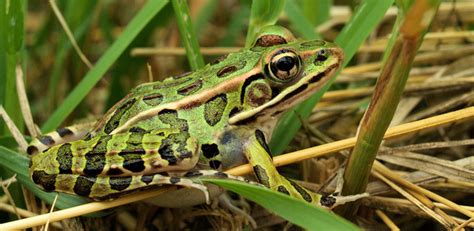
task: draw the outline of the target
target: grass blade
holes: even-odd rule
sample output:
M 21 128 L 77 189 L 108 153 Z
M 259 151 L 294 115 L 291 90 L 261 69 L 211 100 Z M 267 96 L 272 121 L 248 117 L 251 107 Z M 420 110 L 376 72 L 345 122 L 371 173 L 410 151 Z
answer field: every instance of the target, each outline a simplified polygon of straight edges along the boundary
M 332 5 L 333 0 L 303 0 L 301 4 L 302 4 L 302 7 L 304 15 L 313 25 L 317 26 L 323 23 L 329 19 L 330 15 L 330 9 Z
M 255 35 L 260 31 L 262 27 L 275 24 L 285 4 L 285 0 L 252 0 L 251 12 L 245 45 L 245 47 L 249 47 L 255 39 Z
M 90 28 L 93 17 L 90 15 L 96 5 L 95 2 L 89 1 L 74 1 L 68 1 L 65 12 L 65 17 L 69 25 L 73 31 L 74 38 L 79 42 L 85 34 Z M 61 34 L 57 47 L 58 47 L 54 62 L 54 65 L 51 74 L 48 89 L 47 98 L 48 112 L 55 108 L 57 101 L 57 90 L 61 75 L 65 69 L 64 65 L 70 52 L 72 45 L 65 34 Z
M 0 4 L 0 34 L 2 35 L 0 39 L 0 84 L 0 102 L 20 130 L 23 128 L 23 122 L 16 89 L 16 66 L 18 62 L 19 53 L 23 48 L 24 26 L 24 11 L 25 1 L 12 1 L 8 2 L 2 1 Z M 2 123 L 0 123 L 0 135 L 5 135 L 10 134 L 8 128 Z
M 121 35 L 111 46 L 88 73 L 86 75 L 83 79 L 66 98 L 61 105 L 50 117 L 42 127 L 42 132 L 48 132 L 59 126 L 64 119 L 73 111 L 93 87 L 101 78 L 111 66 L 116 61 L 138 34 L 157 13 L 166 5 L 168 1 L 162 0 L 149 0 L 127 26 Z
M 404 88 L 415 56 L 420 45 L 438 8 L 440 1 L 428 0 L 415 1 L 405 17 L 401 20 L 401 24 L 393 47 L 387 51 L 388 55 L 380 74 L 378 81 L 369 106 L 359 126 L 357 137 L 357 142 L 349 158 L 344 177 L 343 195 L 353 195 L 365 191 L 374 160 L 385 133 L 392 119 Z M 353 206 L 349 205 L 345 206 L 345 210 L 344 214 L 349 214 L 357 208 Z
M 189 8 L 185 0 L 171 0 L 176 17 L 180 34 L 181 40 L 186 50 L 188 60 L 192 70 L 196 70 L 203 66 L 204 66 L 204 61 L 202 56 L 200 52 L 198 41 L 196 36 L 191 22 L 191 18 L 189 12 Z
M 288 16 L 289 21 L 291 22 L 292 28 L 303 36 L 303 38 L 308 39 L 317 39 L 321 38 L 319 34 L 316 33 L 314 24 L 309 20 L 304 15 L 302 10 L 298 5 L 295 0 L 287 0 L 286 3 L 285 7 L 285 11 Z

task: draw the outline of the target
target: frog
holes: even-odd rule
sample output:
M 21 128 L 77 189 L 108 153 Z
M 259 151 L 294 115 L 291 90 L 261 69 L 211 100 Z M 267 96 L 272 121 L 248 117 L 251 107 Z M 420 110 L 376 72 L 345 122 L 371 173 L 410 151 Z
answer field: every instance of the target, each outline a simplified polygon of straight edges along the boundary
M 197 179 L 201 177 L 217 177 L 248 181 L 244 178 L 230 175 L 223 171 L 248 162 L 252 167 L 257 183 L 275 191 L 315 204 L 328 207 L 334 204 L 334 198 L 320 195 L 281 175 L 273 164 L 268 142 L 280 117 L 294 106 L 308 98 L 326 85 L 342 65 L 344 57 L 343 50 L 335 44 L 321 40 L 298 40 L 284 27 L 270 26 L 258 33 L 252 46 L 235 53 L 231 53 L 195 71 L 157 81 L 139 85 L 111 108 L 97 121 L 86 125 L 61 128 L 36 138 L 29 145 L 27 153 L 31 155 L 30 174 L 32 181 L 44 190 L 69 193 L 97 200 L 113 199 L 129 193 L 170 185 L 197 189 L 204 192 L 208 201 L 207 188 Z

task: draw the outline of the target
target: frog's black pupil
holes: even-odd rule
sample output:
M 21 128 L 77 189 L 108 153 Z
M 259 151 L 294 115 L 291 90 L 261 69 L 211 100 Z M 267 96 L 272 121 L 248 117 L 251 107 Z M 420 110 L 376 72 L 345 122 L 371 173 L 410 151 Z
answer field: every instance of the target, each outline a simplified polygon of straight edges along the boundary
M 295 63 L 296 63 L 294 58 L 289 56 L 286 56 L 279 59 L 276 64 L 277 68 L 282 71 L 289 71 L 294 67 Z

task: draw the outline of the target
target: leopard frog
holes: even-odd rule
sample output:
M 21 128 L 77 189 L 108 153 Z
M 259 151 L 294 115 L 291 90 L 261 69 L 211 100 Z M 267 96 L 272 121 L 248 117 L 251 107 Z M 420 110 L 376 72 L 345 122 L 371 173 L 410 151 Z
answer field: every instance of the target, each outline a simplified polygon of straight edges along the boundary
M 343 58 L 343 51 L 333 44 L 321 40 L 303 41 L 296 40 L 286 29 L 279 27 L 268 27 L 259 34 L 252 47 L 229 55 L 196 71 L 156 82 L 139 85 L 113 107 L 93 125 L 62 128 L 37 138 L 30 145 L 27 151 L 32 155 L 30 170 L 32 180 L 46 191 L 56 191 L 74 194 L 98 200 L 117 197 L 123 194 L 169 184 L 202 189 L 203 185 L 194 181 L 195 177 L 206 176 L 231 177 L 221 171 L 245 163 L 250 163 L 258 182 L 271 189 L 317 204 L 323 204 L 321 196 L 306 189 L 280 175 L 271 161 L 271 154 L 267 144 L 276 123 L 283 112 L 312 95 L 325 84 L 341 65 Z

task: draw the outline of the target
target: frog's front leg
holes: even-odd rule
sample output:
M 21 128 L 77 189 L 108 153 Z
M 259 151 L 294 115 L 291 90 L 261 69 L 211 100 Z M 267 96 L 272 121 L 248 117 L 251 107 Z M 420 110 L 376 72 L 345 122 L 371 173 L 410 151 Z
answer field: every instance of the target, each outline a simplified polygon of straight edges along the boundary
M 260 183 L 273 190 L 281 192 L 296 198 L 302 199 L 308 202 L 325 207 L 332 207 L 335 202 L 335 198 L 331 196 L 323 196 L 313 192 L 286 178 L 278 173 L 278 172 L 272 161 L 270 150 L 265 139 L 264 133 L 259 130 L 255 130 L 250 136 L 244 147 L 244 152 L 250 164 L 252 165 L 254 173 Z

